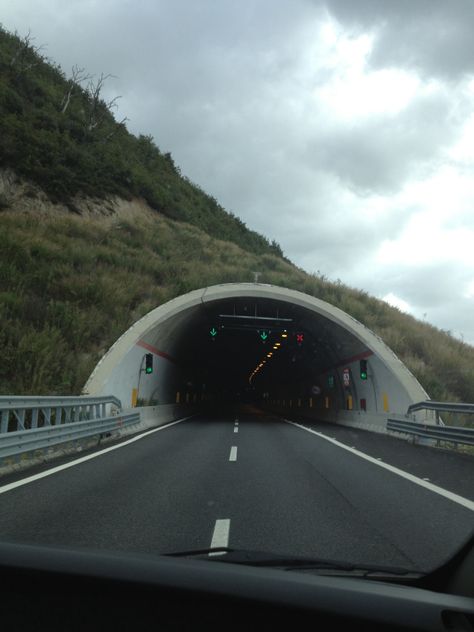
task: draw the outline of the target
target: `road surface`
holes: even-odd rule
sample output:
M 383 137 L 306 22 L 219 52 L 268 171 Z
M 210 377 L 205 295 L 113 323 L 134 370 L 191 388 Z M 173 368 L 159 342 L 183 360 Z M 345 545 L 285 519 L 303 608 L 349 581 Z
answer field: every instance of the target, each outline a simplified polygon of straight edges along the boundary
M 309 422 L 296 425 L 265 414 L 247 413 L 220 417 L 194 417 L 95 451 L 85 461 L 78 455 L 0 480 L 0 541 L 160 553 L 165 553 L 220 546 L 366 564 L 386 565 L 426 571 L 439 565 L 470 536 L 474 523 L 474 458 L 413 446 L 404 441 L 370 433 Z

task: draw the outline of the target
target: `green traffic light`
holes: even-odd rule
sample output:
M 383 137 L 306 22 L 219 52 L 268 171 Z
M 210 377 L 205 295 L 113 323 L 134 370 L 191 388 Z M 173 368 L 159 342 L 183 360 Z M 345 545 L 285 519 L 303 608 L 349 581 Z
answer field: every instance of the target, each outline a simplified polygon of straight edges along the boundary
M 145 356 L 145 373 L 150 375 L 153 371 L 153 354 L 148 352 Z

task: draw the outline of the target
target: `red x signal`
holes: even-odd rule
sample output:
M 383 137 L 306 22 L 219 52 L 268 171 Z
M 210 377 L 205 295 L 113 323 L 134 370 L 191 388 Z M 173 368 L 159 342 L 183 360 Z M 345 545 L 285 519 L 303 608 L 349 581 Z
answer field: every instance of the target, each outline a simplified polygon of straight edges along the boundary
M 297 333 L 296 336 L 296 340 L 298 344 L 302 344 L 304 339 L 304 334 L 302 333 Z

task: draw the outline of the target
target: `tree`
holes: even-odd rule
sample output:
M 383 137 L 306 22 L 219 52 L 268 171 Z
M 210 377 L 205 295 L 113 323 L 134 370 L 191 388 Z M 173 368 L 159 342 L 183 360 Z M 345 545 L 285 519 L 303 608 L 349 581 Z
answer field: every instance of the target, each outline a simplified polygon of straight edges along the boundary
M 70 102 L 75 90 L 79 87 L 82 82 L 87 81 L 92 79 L 92 75 L 86 74 L 84 68 L 79 68 L 76 64 L 72 69 L 72 75 L 67 84 L 67 90 L 62 99 L 60 106 L 62 115 L 64 114 L 69 106 Z
M 86 117 L 86 132 L 90 132 L 100 125 L 106 117 L 116 105 L 117 100 L 121 98 L 121 96 L 116 96 L 108 102 L 104 101 L 101 97 L 101 93 L 103 89 L 105 81 L 109 78 L 114 76 L 110 74 L 104 75 L 102 72 L 97 81 L 90 80 L 86 90 L 88 98 L 88 111 Z
M 31 35 L 31 30 L 24 37 L 19 37 L 18 33 L 15 30 L 15 35 L 17 39 L 17 45 L 14 53 L 10 61 L 10 68 L 15 72 L 17 76 L 26 72 L 36 66 L 45 59 L 39 52 L 44 49 L 44 45 L 38 46 L 33 45 L 34 38 Z

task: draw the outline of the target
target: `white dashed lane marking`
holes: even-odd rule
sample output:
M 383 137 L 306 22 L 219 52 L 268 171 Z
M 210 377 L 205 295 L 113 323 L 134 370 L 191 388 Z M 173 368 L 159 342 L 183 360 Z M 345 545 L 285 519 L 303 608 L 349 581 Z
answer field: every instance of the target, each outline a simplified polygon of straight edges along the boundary
M 237 447 L 232 445 L 229 458 L 229 461 L 237 461 Z
M 223 547 L 228 547 L 230 524 L 230 519 L 217 519 L 215 525 L 214 529 L 210 548 Z M 220 552 L 210 552 L 208 556 L 220 555 Z

